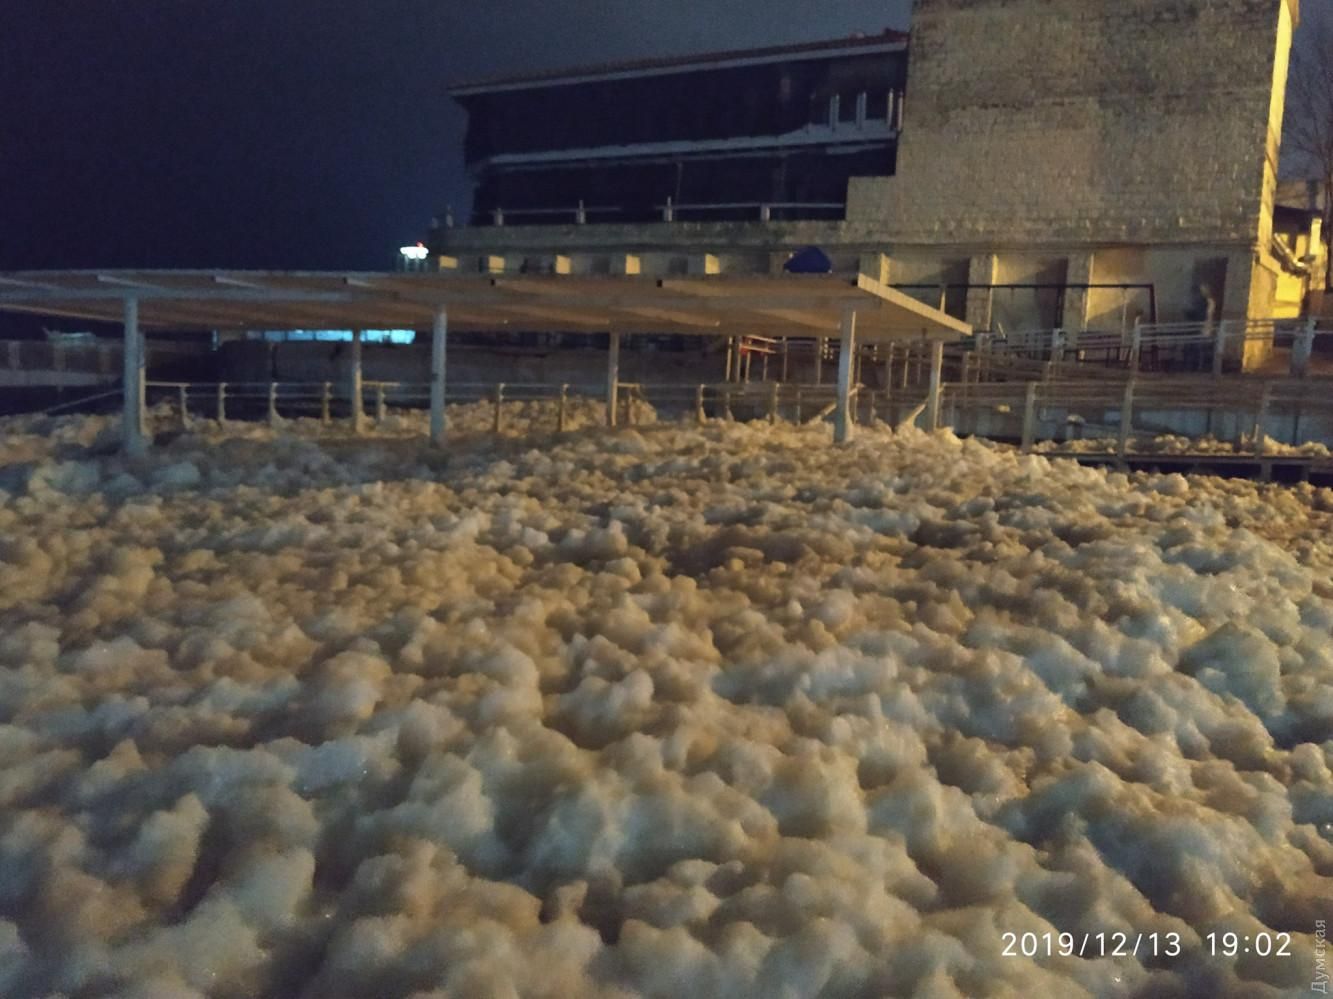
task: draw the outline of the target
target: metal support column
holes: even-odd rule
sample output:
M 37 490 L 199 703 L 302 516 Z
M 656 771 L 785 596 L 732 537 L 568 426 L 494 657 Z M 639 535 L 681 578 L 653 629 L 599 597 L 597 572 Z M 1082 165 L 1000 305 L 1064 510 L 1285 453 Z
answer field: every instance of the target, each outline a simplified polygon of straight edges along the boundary
M 935 340 L 930 343 L 931 363 L 929 379 L 929 391 L 927 405 L 927 422 L 926 429 L 931 432 L 938 430 L 940 423 L 941 389 L 943 362 L 943 341 Z
M 127 454 L 133 456 L 142 455 L 147 450 L 145 390 L 145 352 L 142 332 L 139 326 L 138 299 L 126 298 L 124 305 L 123 391 L 123 448 Z
M 447 341 L 447 309 L 440 307 L 434 313 L 432 331 L 431 377 L 430 388 L 430 439 L 435 445 L 442 446 L 446 441 L 447 427 L 445 408 L 446 396 Z
M 849 441 L 853 435 L 853 415 L 851 407 L 851 394 L 854 358 L 856 342 L 856 314 L 854 310 L 848 309 L 843 313 L 840 331 L 840 345 L 834 436 L 835 442 L 841 443 Z
M 364 427 L 364 412 L 362 396 L 363 389 L 362 348 L 362 331 L 358 329 L 352 331 L 350 358 L 350 377 L 349 388 L 352 430 L 354 434 L 362 434 Z
M 1030 453 L 1035 443 L 1037 411 L 1036 407 L 1039 382 L 1028 382 L 1025 387 L 1023 418 L 1022 426 L 1021 449 L 1023 453 Z
M 613 428 L 617 426 L 618 404 L 620 340 L 620 334 L 614 331 L 609 333 L 609 342 L 607 376 L 606 393 L 606 421 L 608 427 Z
M 1133 413 L 1135 389 L 1135 378 L 1131 377 L 1126 384 L 1123 394 L 1121 408 L 1119 433 L 1117 444 L 1117 455 L 1123 460 L 1127 453 L 1133 428 Z

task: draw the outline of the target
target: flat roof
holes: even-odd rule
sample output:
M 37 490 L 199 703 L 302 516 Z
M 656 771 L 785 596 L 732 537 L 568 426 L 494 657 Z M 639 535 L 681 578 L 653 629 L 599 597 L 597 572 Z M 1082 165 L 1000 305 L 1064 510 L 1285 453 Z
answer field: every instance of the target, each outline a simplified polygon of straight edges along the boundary
M 793 338 L 837 336 L 844 312 L 856 311 L 858 339 L 871 342 L 917 337 L 953 340 L 972 334 L 971 326 L 865 275 L 695 275 L 685 276 L 478 274 L 451 272 L 318 272 L 162 270 L 0 272 L 0 311 L 113 323 L 123 321 L 126 300 L 136 300 L 140 325 L 146 330 L 200 331 L 227 330 L 430 328 L 438 308 L 446 309 L 451 331 L 491 333 L 524 331 L 722 335 L 763 335 Z
M 891 51 L 904 48 L 910 36 L 907 32 L 885 29 L 883 33 L 743 50 L 726 50 L 682 56 L 660 57 L 506 75 L 461 82 L 448 88 L 450 95 L 457 97 L 497 91 L 524 89 L 550 84 L 570 84 L 605 79 L 657 75 L 699 68 L 719 68 L 825 57 L 840 54 L 860 54 L 867 50 Z

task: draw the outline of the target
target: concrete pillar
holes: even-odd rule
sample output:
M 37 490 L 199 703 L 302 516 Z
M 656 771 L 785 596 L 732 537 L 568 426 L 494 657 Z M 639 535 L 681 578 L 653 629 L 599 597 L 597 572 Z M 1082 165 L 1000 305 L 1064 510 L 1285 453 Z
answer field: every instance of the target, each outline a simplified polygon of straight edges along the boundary
M 1252 370 L 1262 365 L 1272 353 L 1272 339 L 1263 337 L 1244 338 L 1240 335 L 1246 321 L 1272 318 L 1277 277 L 1272 264 L 1260 258 L 1255 250 L 1247 250 L 1229 255 L 1221 317 L 1231 321 L 1233 336 L 1228 344 L 1227 355 L 1228 361 L 1244 370 Z
M 609 335 L 608 365 L 607 372 L 606 399 L 606 411 L 607 426 L 613 428 L 617 425 L 619 374 L 620 334 L 612 331 Z
M 992 325 L 993 290 L 989 286 L 995 282 L 998 269 L 998 257 L 994 254 L 981 254 L 971 258 L 969 262 L 968 282 L 969 286 L 966 305 L 966 321 L 976 330 L 989 330 Z
M 447 339 L 447 310 L 442 306 L 436 310 L 433 319 L 430 394 L 431 413 L 430 418 L 430 438 L 435 445 L 444 445 L 447 429 L 445 411 L 446 395 Z
M 859 260 L 859 273 L 885 285 L 889 284 L 891 272 L 891 259 L 884 253 L 861 253 Z
M 126 298 L 124 305 L 123 389 L 122 443 L 124 451 L 131 456 L 141 455 L 147 450 L 145 391 L 145 353 L 142 332 L 139 326 L 138 299 Z
M 853 435 L 853 415 L 851 405 L 851 392 L 854 355 L 856 347 L 856 314 L 854 310 L 849 309 L 843 312 L 840 330 L 840 345 L 834 439 L 839 443 L 850 441 Z
M 1065 294 L 1060 324 L 1071 336 L 1073 344 L 1077 344 L 1078 335 L 1086 330 L 1090 295 L 1086 288 L 1067 287 Z M 1066 281 L 1068 285 L 1086 285 L 1092 283 L 1093 265 L 1093 252 L 1073 253 L 1067 258 L 1066 273 Z
M 362 398 L 363 382 L 362 359 L 362 330 L 353 330 L 351 343 L 349 393 L 350 397 L 352 430 L 354 434 L 362 434 L 364 427 L 364 414 Z

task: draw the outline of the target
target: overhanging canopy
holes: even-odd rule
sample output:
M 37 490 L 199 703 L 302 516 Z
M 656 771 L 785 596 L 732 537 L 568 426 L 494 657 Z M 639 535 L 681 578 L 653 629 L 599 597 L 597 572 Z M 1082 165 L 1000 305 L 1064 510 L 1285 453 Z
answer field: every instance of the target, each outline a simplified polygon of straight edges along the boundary
M 264 329 L 430 329 L 436 313 L 446 309 L 450 331 L 477 332 L 517 331 L 659 333 L 793 337 L 837 336 L 844 314 L 855 311 L 857 338 L 865 343 L 916 337 L 952 340 L 971 334 L 970 326 L 864 275 L 714 275 L 700 276 L 461 274 L 455 272 L 391 273 L 120 270 L 0 273 L 0 311 L 119 323 L 127 300 L 137 301 L 139 322 L 145 329 L 189 331 Z

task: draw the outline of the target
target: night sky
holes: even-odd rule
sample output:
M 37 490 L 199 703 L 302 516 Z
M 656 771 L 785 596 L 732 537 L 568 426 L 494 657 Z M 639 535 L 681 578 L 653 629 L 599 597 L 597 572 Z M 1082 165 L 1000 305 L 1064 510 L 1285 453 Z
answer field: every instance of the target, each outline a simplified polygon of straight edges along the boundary
M 480 77 L 585 63 L 814 40 L 908 26 L 908 0 L 672 0 L 473 0 L 8 0 L 0 36 L 0 270 L 80 267 L 391 268 L 399 245 L 422 237 L 431 217 L 452 202 L 462 218 L 469 188 L 460 163 L 465 117 L 445 95 L 449 84 Z

